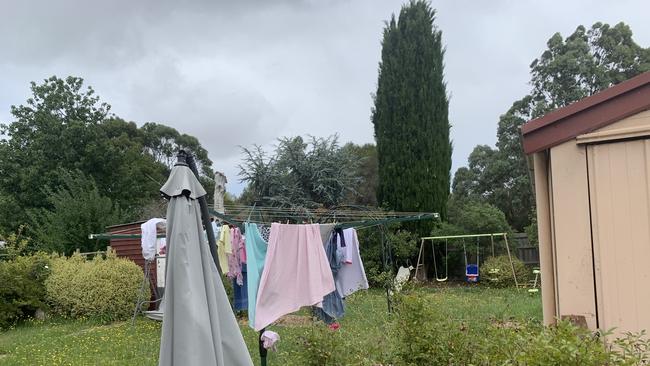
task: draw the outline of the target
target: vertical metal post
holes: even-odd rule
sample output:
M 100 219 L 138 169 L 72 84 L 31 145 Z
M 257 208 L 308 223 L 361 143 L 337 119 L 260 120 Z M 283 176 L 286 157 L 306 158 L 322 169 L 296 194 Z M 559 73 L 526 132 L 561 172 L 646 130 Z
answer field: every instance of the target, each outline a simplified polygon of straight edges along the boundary
M 392 262 L 389 261 L 392 255 L 388 242 L 385 236 L 385 228 L 382 224 L 381 229 L 381 237 L 383 256 L 383 260 L 384 272 L 392 272 L 392 267 L 391 269 Z M 390 295 L 390 288 L 389 290 L 390 285 L 386 282 L 385 286 L 387 305 L 387 309 L 390 314 L 392 311 L 392 307 Z
M 267 356 L 268 350 L 263 346 L 262 335 L 266 329 L 262 329 L 258 334 L 258 342 L 260 358 L 260 365 L 263 366 L 267 366 Z
M 207 201 L 206 197 L 203 196 L 198 199 L 200 207 L 203 224 L 205 228 L 209 245 L 210 252 L 212 256 L 214 262 L 220 275 L 223 274 L 222 270 L 219 264 L 215 238 L 212 226 L 209 217 Z M 195 175 L 197 179 L 199 179 L 199 175 L 195 160 L 192 154 L 186 153 L 183 150 L 179 151 L 179 155 L 183 154 L 187 156 L 185 159 L 189 167 Z
M 418 259 L 416 264 L 415 275 L 414 275 L 416 280 L 418 280 L 418 272 L 420 265 L 420 261 L 422 256 L 425 239 L 421 239 L 421 244 L 418 256 Z M 423 262 L 422 265 L 423 266 L 424 266 Z M 435 261 L 435 256 L 434 259 Z
M 509 259 L 513 275 L 513 276 L 515 283 L 517 289 L 518 287 L 518 283 L 514 266 L 512 259 L 511 254 L 509 247 L 506 233 L 503 234 Z
M 493 258 L 495 256 L 495 252 L 494 241 L 493 234 L 491 234 L 490 236 L 491 242 L 492 254 Z

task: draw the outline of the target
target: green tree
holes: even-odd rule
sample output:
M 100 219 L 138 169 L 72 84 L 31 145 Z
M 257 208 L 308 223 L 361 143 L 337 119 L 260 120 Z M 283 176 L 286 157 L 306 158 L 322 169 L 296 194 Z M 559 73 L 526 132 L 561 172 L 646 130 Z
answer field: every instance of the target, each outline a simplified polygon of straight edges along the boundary
M 186 134 L 182 134 L 174 128 L 160 124 L 149 122 L 143 125 L 141 129 L 144 134 L 144 145 L 145 151 L 157 161 L 165 166 L 170 170 L 176 162 L 176 156 L 179 150 L 183 149 L 193 154 L 197 164 L 197 168 L 202 175 L 212 177 L 212 161 L 209 159 L 207 150 L 202 146 L 196 137 Z
M 63 184 L 55 189 L 47 187 L 44 190 L 47 195 L 47 202 L 51 208 L 43 208 L 31 210 L 29 214 L 31 218 L 33 235 L 41 250 L 52 251 L 69 255 L 77 249 L 85 252 L 101 250 L 105 249 L 107 243 L 88 239 L 88 233 L 103 232 L 106 226 L 120 223 L 131 218 L 131 215 L 123 210 L 109 198 L 101 194 L 93 179 L 85 175 L 80 171 L 71 172 L 65 171 L 59 171 Z
M 567 38 L 556 32 L 547 43 L 547 49 L 531 63 L 531 92 L 514 103 L 506 113 L 499 118 L 496 149 L 481 145 L 477 146 L 470 155 L 467 168 L 461 168 L 455 173 L 453 184 L 453 194 L 459 198 L 468 198 L 484 200 L 494 205 L 504 212 L 510 224 L 517 230 L 522 230 L 529 225 L 534 201 L 528 168 L 520 141 L 520 127 L 529 120 L 539 117 L 554 109 L 562 107 L 644 72 L 650 70 L 650 48 L 644 48 L 636 44 L 632 38 L 632 32 L 626 24 L 620 23 L 612 27 L 607 24 L 597 23 L 588 29 L 581 25 Z
M 272 206 L 293 208 L 299 211 L 305 208 L 330 207 L 341 204 L 358 183 L 357 170 L 357 162 L 347 149 L 343 149 L 338 145 L 338 136 L 334 135 L 327 138 L 312 138 L 307 143 L 300 137 L 289 137 L 281 138 L 273 155 L 269 157 L 261 147 L 243 148 L 244 157 L 243 162 L 239 167 L 241 181 L 249 183 L 242 195 L 242 199 L 250 203 L 255 202 L 260 206 Z
M 158 191 L 171 167 L 161 157 L 175 155 L 164 148 L 185 148 L 195 153 L 202 173 L 201 179 L 211 194 L 211 162 L 196 138 L 178 133 L 175 129 L 152 123 L 140 128 L 133 122 L 128 122 L 110 114 L 110 106 L 99 98 L 91 87 L 84 87 L 83 79 L 76 77 L 58 78 L 54 76 L 44 80 L 42 84 L 31 83 L 32 96 L 22 105 L 10 107 L 14 120 L 10 123 L 2 125 L 3 138 L 0 145 L 0 228 L 5 232 L 15 231 L 20 224 L 29 222 L 26 212 L 43 208 L 52 209 L 45 186 L 55 191 L 62 186 L 60 171 L 79 171 L 94 181 L 100 194 L 134 213 L 159 197 Z M 164 138 L 167 144 L 155 143 Z
M 372 113 L 372 121 L 377 144 L 379 181 L 377 195 L 378 203 L 394 210 L 437 212 L 446 217 L 446 204 L 449 192 L 452 145 L 449 140 L 448 99 L 444 78 L 442 34 L 434 24 L 435 12 L 427 1 L 414 0 L 402 7 L 397 21 L 394 15 L 384 29 L 381 61 L 379 67 L 378 85 Z M 428 233 L 431 227 L 427 222 L 426 227 L 419 226 L 424 233 Z
M 449 223 L 463 230 L 463 234 L 478 234 L 497 233 L 504 232 L 508 233 L 512 231 L 503 212 L 497 207 L 485 202 L 469 200 L 461 201 L 451 198 L 449 205 L 448 210 Z
M 372 144 L 357 145 L 353 143 L 349 143 L 343 146 L 343 149 L 348 151 L 358 163 L 358 170 L 356 175 L 359 177 L 359 181 L 354 191 L 349 193 L 349 197 L 345 200 L 351 204 L 376 207 L 377 203 L 376 194 L 378 181 L 377 152 L 376 146 Z

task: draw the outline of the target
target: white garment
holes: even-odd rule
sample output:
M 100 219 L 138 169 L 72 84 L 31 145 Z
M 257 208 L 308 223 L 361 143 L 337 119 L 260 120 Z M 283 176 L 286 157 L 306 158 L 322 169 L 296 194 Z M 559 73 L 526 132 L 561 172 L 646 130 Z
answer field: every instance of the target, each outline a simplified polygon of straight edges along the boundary
M 141 225 L 141 239 L 142 255 L 145 260 L 152 260 L 155 258 L 157 247 L 157 224 L 161 222 L 165 222 L 165 220 L 160 218 L 152 218 Z
M 359 290 L 364 290 L 369 288 L 368 282 L 359 251 L 359 244 L 356 230 L 353 227 L 343 230 L 346 247 L 342 248 L 345 254 L 343 263 L 336 277 L 336 287 L 341 297 L 346 297 Z M 338 243 L 339 247 L 342 243 Z
M 398 270 L 396 277 L 394 281 L 394 287 L 396 292 L 400 292 L 403 285 L 405 283 L 410 279 L 410 274 L 414 267 L 410 266 L 408 268 L 404 267 L 400 267 Z M 392 290 L 391 293 L 392 295 Z

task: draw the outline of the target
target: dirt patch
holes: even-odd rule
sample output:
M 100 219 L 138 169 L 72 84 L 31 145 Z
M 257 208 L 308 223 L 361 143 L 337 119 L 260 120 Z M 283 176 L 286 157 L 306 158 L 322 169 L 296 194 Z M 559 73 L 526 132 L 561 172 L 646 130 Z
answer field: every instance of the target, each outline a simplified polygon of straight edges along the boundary
M 274 325 L 281 326 L 285 326 L 289 327 L 296 326 L 307 326 L 312 324 L 314 322 L 310 316 L 289 314 L 284 316 L 277 321 Z

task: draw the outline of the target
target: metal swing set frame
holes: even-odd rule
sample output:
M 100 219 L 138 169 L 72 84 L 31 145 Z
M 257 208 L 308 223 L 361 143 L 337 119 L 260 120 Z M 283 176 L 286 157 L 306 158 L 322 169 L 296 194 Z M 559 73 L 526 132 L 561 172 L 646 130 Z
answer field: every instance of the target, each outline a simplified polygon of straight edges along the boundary
M 490 233 L 488 234 L 474 234 L 460 235 L 438 236 L 422 237 L 415 272 L 415 278 L 418 279 L 418 274 L 422 267 L 424 267 L 424 249 L 426 241 L 431 241 L 434 271 L 437 282 L 444 282 L 448 280 L 448 243 L 449 239 L 461 239 L 463 243 L 463 250 L 465 259 L 466 275 L 468 266 L 467 259 L 467 252 L 464 239 L 471 238 L 476 238 L 477 242 L 477 261 L 476 265 L 477 271 L 476 275 L 478 276 L 480 246 L 479 241 L 481 237 L 490 237 L 492 257 L 495 255 L 494 237 L 503 237 L 508 256 L 513 277 L 515 282 L 515 286 L 519 288 L 519 285 L 513 263 L 507 237 L 507 233 Z M 436 241 L 444 241 L 445 247 L 445 254 L 444 258 L 445 262 L 445 277 L 439 276 L 435 249 Z

